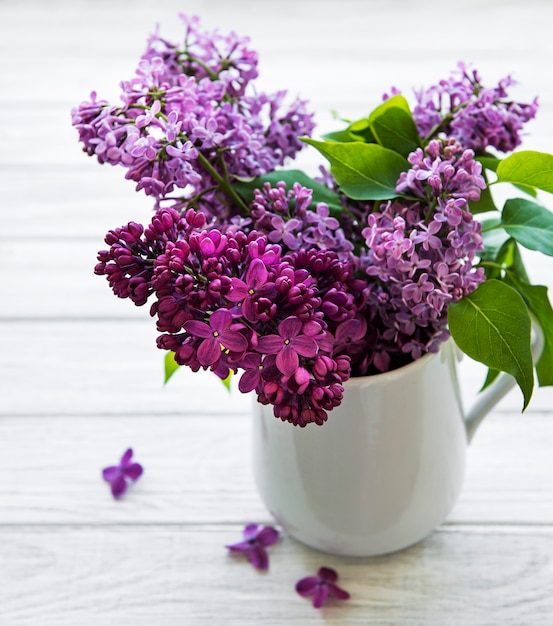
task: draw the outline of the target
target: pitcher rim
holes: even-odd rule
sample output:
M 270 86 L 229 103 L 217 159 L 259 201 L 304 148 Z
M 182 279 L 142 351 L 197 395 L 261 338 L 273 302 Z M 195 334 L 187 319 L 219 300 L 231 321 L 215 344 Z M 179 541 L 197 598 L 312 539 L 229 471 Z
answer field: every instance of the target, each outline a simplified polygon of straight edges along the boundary
M 422 368 L 430 361 L 437 357 L 442 351 L 445 346 L 451 343 L 451 337 L 441 344 L 438 352 L 428 352 L 419 358 L 398 368 L 382 373 L 351 377 L 342 384 L 344 387 L 348 387 L 362 384 L 366 384 L 370 381 L 380 381 L 384 379 L 390 380 L 394 378 L 399 378 L 410 373 L 414 370 Z

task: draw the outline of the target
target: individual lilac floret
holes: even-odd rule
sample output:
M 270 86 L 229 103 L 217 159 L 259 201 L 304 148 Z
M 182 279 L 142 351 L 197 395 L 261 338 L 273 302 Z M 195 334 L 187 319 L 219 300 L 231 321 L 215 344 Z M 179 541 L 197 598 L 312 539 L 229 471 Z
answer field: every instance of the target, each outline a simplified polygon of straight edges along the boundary
M 279 537 L 278 531 L 273 527 L 269 526 L 261 527 L 258 524 L 252 523 L 246 526 L 243 531 L 243 540 L 237 543 L 225 546 L 232 552 L 246 555 L 249 560 L 254 567 L 260 570 L 267 570 L 269 566 L 269 557 L 266 549 L 275 543 Z
M 420 135 L 429 139 L 442 133 L 447 136 L 457 138 L 465 148 L 469 148 L 480 154 L 484 153 L 488 147 L 493 147 L 502 152 L 511 152 L 521 143 L 521 131 L 524 124 L 535 117 L 538 107 L 537 98 L 528 104 L 514 102 L 508 96 L 507 89 L 517 83 L 509 76 L 501 79 L 495 88 L 487 88 L 482 85 L 480 77 L 476 71 L 469 72 L 465 64 L 459 63 L 457 71 L 453 72 L 450 78 L 417 93 L 417 104 L 413 111 L 413 117 Z
M 103 469 L 102 474 L 104 480 L 110 483 L 111 492 L 114 498 L 118 499 L 122 497 L 126 491 L 130 482 L 135 482 L 143 474 L 143 467 L 138 463 L 132 461 L 133 451 L 130 447 L 124 453 L 118 465 L 114 466 L 110 466 Z
M 325 603 L 329 597 L 334 597 L 340 600 L 346 600 L 350 598 L 350 594 L 336 584 L 338 577 L 337 572 L 331 568 L 325 567 L 321 567 L 318 571 L 317 576 L 310 576 L 303 578 L 297 582 L 295 588 L 298 594 L 304 597 L 308 597 L 313 596 L 312 604 L 316 608 L 321 608 Z

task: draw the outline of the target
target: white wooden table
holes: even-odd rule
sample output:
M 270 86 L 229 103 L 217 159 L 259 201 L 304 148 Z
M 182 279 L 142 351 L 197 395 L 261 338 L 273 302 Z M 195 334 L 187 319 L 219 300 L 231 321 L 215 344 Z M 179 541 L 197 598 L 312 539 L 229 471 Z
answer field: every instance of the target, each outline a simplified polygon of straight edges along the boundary
M 472 61 L 489 83 L 512 71 L 521 84 L 516 93 L 522 101 L 540 94 L 541 110 L 524 147 L 553 152 L 552 4 L 547 0 L 466 1 L 454 4 L 436 1 L 314 0 L 246 1 L 0 0 L 0 626 L 155 626 L 211 624 L 246 625 L 375 624 L 408 625 L 543 625 L 553 623 L 553 392 L 539 389 L 529 410 L 520 416 L 521 398 L 515 390 L 488 417 L 472 443 L 464 492 L 448 521 L 423 543 L 394 555 L 372 559 L 338 558 L 315 552 L 285 536 L 271 551 L 271 572 L 261 575 L 245 562 L 229 557 L 223 545 L 237 540 L 245 523 L 271 521 L 256 493 L 250 469 L 249 398 L 227 391 L 211 376 L 179 371 L 167 387 L 162 384 L 162 353 L 154 346 L 155 328 L 146 311 L 116 299 L 92 270 L 106 230 L 131 220 L 148 220 L 151 205 L 117 169 L 100 166 L 80 152 L 69 111 L 95 88 L 102 97 L 116 99 L 119 80 L 130 77 L 148 34 L 158 21 L 168 38 L 179 37 L 178 11 L 200 14 L 205 25 L 250 35 L 260 55 L 261 87 L 272 91 L 283 87 L 312 101 L 322 133 L 332 127 L 331 109 L 352 118 L 366 114 L 393 83 L 409 95 L 411 87 L 431 83 L 449 73 L 458 60 Z M 352 600 L 317 611 L 293 591 L 296 580 L 323 565 L 336 568 Z M 115 462 L 129 445 L 146 472 L 121 502 L 112 500 L 100 469 Z M 467 404 L 480 380 L 467 362 L 462 369 Z M 533 265 L 534 277 L 553 286 L 550 264 Z M 300 165 L 311 167 L 312 152 L 300 158 Z

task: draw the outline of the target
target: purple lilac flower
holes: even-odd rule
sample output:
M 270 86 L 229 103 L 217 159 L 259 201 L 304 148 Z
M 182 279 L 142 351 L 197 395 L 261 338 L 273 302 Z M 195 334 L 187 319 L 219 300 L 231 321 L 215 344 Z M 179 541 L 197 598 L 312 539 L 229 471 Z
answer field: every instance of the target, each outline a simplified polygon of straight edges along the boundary
M 283 110 L 284 92 L 256 95 L 249 84 L 257 75 L 257 59 L 243 38 L 201 32 L 197 18 L 184 18 L 186 33 L 184 47 L 179 47 L 154 34 L 132 80 L 123 83 L 122 107 L 113 107 L 93 95 L 73 113 L 85 151 L 103 162 L 123 165 L 138 187 L 156 198 L 156 211 L 148 227 L 132 222 L 105 235 L 108 249 L 99 252 L 95 272 L 106 277 L 115 294 L 143 306 L 149 299 L 159 334 L 157 344 L 161 349 L 174 351 L 176 362 L 194 370 L 209 369 L 222 378 L 240 372 L 239 387 L 242 392 L 255 392 L 260 403 L 273 405 L 275 416 L 294 425 L 321 424 L 342 399 L 343 383 L 351 376 L 390 370 L 437 349 L 446 338 L 448 305 L 471 293 L 486 276 L 476 265 L 482 248 L 481 226 L 470 214 L 470 203 L 478 201 L 485 182 L 475 155 L 490 147 L 506 151 L 518 143 L 522 124 L 535 115 L 536 105 L 517 105 L 507 100 L 508 78 L 494 90 L 484 90 L 476 73 L 447 81 L 421 94 L 414 114 L 420 133 L 427 133 L 426 144 L 408 156 L 409 168 L 399 176 L 396 189 L 399 196 L 387 202 L 359 202 L 347 199 L 326 171 L 322 181 L 342 198 L 343 212 L 313 201 L 313 191 L 296 182 L 289 189 L 284 181 L 256 189 L 250 207 L 233 191 L 232 180 L 272 171 L 302 147 L 297 137 L 313 127 L 301 101 Z
M 291 376 L 295 374 L 298 369 L 301 356 L 313 358 L 318 353 L 318 346 L 316 340 L 303 332 L 303 325 L 300 319 L 291 315 L 279 323 L 278 330 L 278 335 L 269 335 L 258 338 L 258 349 L 262 352 L 269 354 L 276 354 L 276 364 L 279 370 L 286 376 Z M 321 330 L 320 325 L 318 330 Z
M 264 308 L 259 309 L 256 305 L 260 301 L 271 300 L 276 294 L 276 288 L 274 284 L 267 282 L 269 274 L 264 262 L 260 259 L 254 258 L 248 268 L 243 280 L 236 278 L 232 278 L 231 282 L 232 286 L 231 292 L 227 296 L 231 302 L 241 302 L 241 311 L 247 321 L 254 323 L 260 319 L 263 314 Z
M 361 255 L 361 265 L 369 276 L 375 277 L 381 283 L 367 293 L 370 311 L 377 311 L 377 323 L 373 322 L 370 328 L 373 350 L 365 355 L 360 365 L 362 372 L 372 365 L 382 372 L 390 367 L 390 355 L 404 353 L 412 359 L 418 358 L 425 352 L 437 350 L 440 342 L 447 338 L 447 309 L 449 304 L 472 292 L 485 278 L 482 268 L 473 268 L 476 256 L 482 249 L 481 224 L 474 220 L 465 198 L 456 198 L 455 188 L 440 188 L 425 181 L 438 205 L 432 209 L 427 203 L 398 200 L 382 205 L 380 211 L 369 215 L 367 228 L 363 230 L 367 248 Z M 429 196 L 423 189 L 423 196 Z
M 143 304 L 144 297 L 153 299 L 150 311 L 160 333 L 157 342 L 161 349 L 174 351 L 176 362 L 193 370 L 208 369 L 224 379 L 231 372 L 242 372 L 239 384 L 242 391 L 255 390 L 261 403 L 273 405 L 275 416 L 300 426 L 326 421 L 328 412 L 341 402 L 344 382 L 350 375 L 350 359 L 347 349 L 336 355 L 334 333 L 340 324 L 358 315 L 357 305 L 366 282 L 354 276 L 355 263 L 341 261 L 334 252 L 314 249 L 283 253 L 282 247 L 256 232 L 205 230 L 205 216 L 190 209 L 182 216 L 173 209 L 160 209 L 146 228 L 133 224 L 113 232 L 107 240 L 111 249 L 100 252 L 96 273 L 105 275 L 119 297 L 134 297 L 135 304 Z M 135 297 L 130 284 L 139 277 L 145 296 L 140 299 Z
M 464 149 L 456 139 L 432 140 L 425 149 L 417 148 L 408 158 L 411 168 L 401 174 L 395 191 L 402 193 L 409 192 L 420 198 L 424 199 L 428 197 L 428 187 L 430 187 L 435 198 L 463 198 L 469 201 L 479 201 L 481 190 L 486 187 L 486 183 L 481 174 L 482 168 L 481 164 L 474 160 L 474 152 L 468 149 Z
M 305 146 L 297 137 L 311 134 L 314 124 L 304 101 L 297 100 L 287 105 L 283 91 L 272 94 L 256 93 L 251 83 L 257 76 L 257 54 L 248 48 L 248 40 L 231 33 L 227 35 L 202 30 L 198 19 L 181 16 L 186 30 L 183 48 L 164 39 L 157 33 L 151 37 L 133 78 L 122 82 L 121 105 L 115 106 L 97 98 L 95 93 L 72 111 L 72 123 L 78 130 L 83 150 L 103 163 L 124 166 L 127 178 L 136 182 L 136 188 L 155 198 L 156 206 L 186 207 L 201 204 L 202 209 L 211 219 L 225 223 L 227 219 L 245 210 L 238 197 L 226 198 L 217 187 L 220 179 L 250 178 L 274 170 Z
M 332 250 L 341 260 L 351 260 L 354 246 L 346 237 L 338 220 L 330 215 L 329 207 L 324 203 L 318 203 L 312 208 L 312 190 L 296 183 L 288 191 L 286 183 L 282 181 L 272 187 L 268 182 L 260 189 L 255 190 L 251 213 L 254 220 L 253 226 L 257 231 L 267 235 L 270 241 L 280 243 L 285 251 L 295 251 L 301 248 L 313 248 L 321 250 Z
M 538 107 L 537 98 L 528 104 L 514 102 L 508 95 L 508 88 L 516 84 L 510 76 L 501 79 L 495 88 L 484 88 L 477 70 L 470 72 L 464 64 L 460 63 L 449 79 L 441 81 L 436 85 L 416 93 L 417 104 L 413 111 L 413 116 L 420 135 L 424 137 L 430 137 L 438 134 L 457 139 L 465 149 L 471 149 L 482 155 L 490 146 L 502 152 L 511 152 L 521 143 L 521 132 L 524 124 L 535 117 Z
M 408 160 L 411 165 L 410 169 L 400 175 L 396 190 L 401 193 L 410 192 L 419 198 L 426 199 L 430 190 L 434 198 L 463 198 L 469 201 L 479 201 L 480 193 L 487 185 L 482 175 L 482 165 L 474 160 L 474 151 L 464 149 L 456 139 L 448 139 L 440 140 L 434 139 L 424 149 L 418 148 L 408 156 Z
M 321 608 L 330 596 L 342 600 L 346 600 L 350 598 L 350 594 L 336 584 L 338 578 L 338 574 L 334 569 L 326 567 L 321 567 L 318 571 L 316 576 L 307 576 L 298 581 L 295 588 L 297 593 L 303 597 L 308 597 L 313 596 L 312 603 L 314 608 Z
M 274 527 L 268 526 L 260 527 L 258 524 L 252 523 L 246 526 L 243 531 L 243 540 L 237 543 L 225 546 L 232 552 L 246 555 L 249 560 L 254 567 L 260 570 L 267 570 L 269 566 L 269 557 L 266 549 L 275 543 L 279 537 L 279 533 Z
M 118 499 L 122 497 L 126 491 L 130 482 L 135 482 L 143 474 L 143 467 L 138 463 L 132 462 L 133 450 L 129 447 L 122 456 L 118 465 L 114 466 L 110 466 L 103 469 L 102 474 L 104 480 L 110 483 L 111 492 L 114 498 Z
M 221 351 L 225 349 L 243 354 L 248 346 L 248 342 L 245 336 L 239 333 L 235 328 L 241 326 L 233 324 L 233 319 L 232 314 L 227 310 L 222 308 L 216 310 L 210 315 L 208 324 L 197 320 L 190 320 L 185 323 L 183 329 L 191 335 L 204 339 L 199 344 L 197 351 L 197 358 L 201 365 L 206 366 L 212 365 L 218 361 L 221 355 Z

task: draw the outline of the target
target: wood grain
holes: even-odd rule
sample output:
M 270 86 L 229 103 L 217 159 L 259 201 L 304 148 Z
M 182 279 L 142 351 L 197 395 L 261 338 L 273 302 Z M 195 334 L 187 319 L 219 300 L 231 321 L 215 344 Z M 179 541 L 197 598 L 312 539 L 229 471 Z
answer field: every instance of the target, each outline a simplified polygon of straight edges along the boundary
M 159 526 L 132 528 L 121 526 L 98 529 L 93 527 L 64 528 L 0 527 L 0 598 L 4 623 L 14 626 L 33 624 L 60 626 L 88 623 L 98 626 L 121 623 L 139 626 L 213 623 L 233 625 L 328 624 L 389 624 L 442 626 L 449 623 L 458 626 L 546 623 L 550 615 L 550 585 L 553 572 L 553 536 L 550 528 L 516 530 L 459 528 L 435 533 L 422 543 L 392 556 L 369 559 L 335 558 L 307 548 L 285 536 L 270 550 L 270 572 L 259 574 L 245 560 L 229 556 L 223 546 L 241 536 L 239 526 Z M 339 582 L 352 594 L 348 603 L 331 602 L 320 611 L 315 611 L 307 600 L 294 594 L 295 581 L 316 571 L 322 564 L 339 570 Z
M 249 414 L 238 415 L 203 414 L 152 416 L 108 415 L 104 416 L 28 417 L 0 418 L 0 524 L 78 524 L 100 525 L 118 523 L 139 525 L 157 523 L 248 523 L 251 519 L 271 521 L 256 492 L 251 466 Z M 458 524 L 533 525 L 553 524 L 553 472 L 550 443 L 553 439 L 553 420 L 548 416 L 535 416 L 530 419 L 498 415 L 489 419 L 478 433 L 468 452 L 468 465 L 463 492 L 448 521 L 449 526 Z M 137 458 L 146 468 L 145 474 L 127 495 L 124 503 L 113 503 L 100 476 L 101 468 L 114 463 L 128 446 L 133 446 Z

